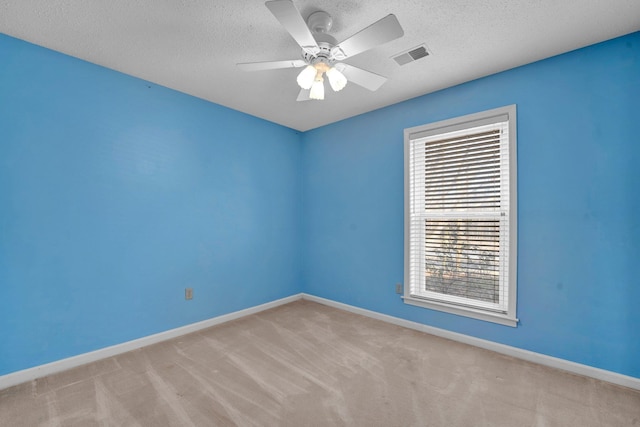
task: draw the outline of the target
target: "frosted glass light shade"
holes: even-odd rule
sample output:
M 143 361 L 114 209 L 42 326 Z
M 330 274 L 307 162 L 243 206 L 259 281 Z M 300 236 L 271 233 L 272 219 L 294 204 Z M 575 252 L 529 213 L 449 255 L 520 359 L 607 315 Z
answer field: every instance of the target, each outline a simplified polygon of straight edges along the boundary
M 312 84 L 309 96 L 310 99 L 321 100 L 325 99 L 324 98 L 324 89 L 323 80 L 321 79 L 317 79 Z
M 330 84 L 333 90 L 337 92 L 341 90 L 346 86 L 347 82 L 347 78 L 339 71 L 333 67 L 326 72 Z
M 297 82 L 302 89 L 310 89 L 312 86 L 317 73 L 316 69 L 312 65 L 308 65 L 300 72 L 297 78 Z

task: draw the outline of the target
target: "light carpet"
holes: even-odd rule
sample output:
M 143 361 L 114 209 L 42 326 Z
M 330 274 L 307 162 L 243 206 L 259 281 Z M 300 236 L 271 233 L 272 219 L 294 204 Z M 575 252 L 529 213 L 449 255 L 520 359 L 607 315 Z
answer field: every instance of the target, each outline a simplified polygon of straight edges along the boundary
M 511 427 L 630 426 L 640 425 L 640 392 L 549 368 L 307 301 L 302 300 L 208 329 L 0 391 L 0 426 L 404 426 L 507 426 Z

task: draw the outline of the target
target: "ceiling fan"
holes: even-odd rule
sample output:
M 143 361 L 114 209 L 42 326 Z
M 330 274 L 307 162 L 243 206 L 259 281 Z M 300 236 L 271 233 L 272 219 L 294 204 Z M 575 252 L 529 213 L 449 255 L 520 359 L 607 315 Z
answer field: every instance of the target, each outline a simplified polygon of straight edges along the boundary
M 342 62 L 348 58 L 403 36 L 404 32 L 395 15 L 390 14 L 343 41 L 339 43 L 329 33 L 333 23 L 332 17 L 324 11 L 318 11 L 311 14 L 305 21 L 291 0 L 272 0 L 265 3 L 267 7 L 289 33 L 302 49 L 301 59 L 236 64 L 240 69 L 246 71 L 255 71 L 304 67 L 297 77 L 298 84 L 301 88 L 297 101 L 305 101 L 311 99 L 324 100 L 324 75 L 328 78 L 331 88 L 335 91 L 342 90 L 349 81 L 372 91 L 377 90 L 388 78 Z

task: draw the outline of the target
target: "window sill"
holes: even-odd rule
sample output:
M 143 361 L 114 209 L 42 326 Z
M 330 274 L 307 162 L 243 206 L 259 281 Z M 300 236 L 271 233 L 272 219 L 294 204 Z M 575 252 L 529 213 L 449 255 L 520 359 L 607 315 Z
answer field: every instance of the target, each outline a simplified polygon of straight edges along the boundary
M 518 319 L 504 314 L 485 311 L 468 307 L 457 306 L 425 299 L 408 296 L 402 296 L 403 300 L 407 304 L 445 312 L 452 314 L 468 317 L 476 319 L 500 324 L 512 327 L 517 327 Z

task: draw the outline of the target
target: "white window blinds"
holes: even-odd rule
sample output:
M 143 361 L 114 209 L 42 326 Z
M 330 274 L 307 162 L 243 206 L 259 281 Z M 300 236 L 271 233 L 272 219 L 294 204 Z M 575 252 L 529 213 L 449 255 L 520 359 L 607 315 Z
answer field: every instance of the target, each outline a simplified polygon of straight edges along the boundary
M 405 135 L 408 174 L 408 222 L 405 226 L 407 242 L 405 300 L 432 302 L 437 308 L 443 305 L 456 307 L 457 311 L 478 310 L 515 320 L 515 287 L 510 283 L 515 269 L 511 255 L 510 223 L 511 215 L 511 154 L 510 121 L 516 116 L 514 107 L 512 117 L 507 112 L 480 117 L 470 120 L 468 116 L 459 122 L 448 121 L 444 126 L 429 126 L 411 129 Z
M 424 195 L 425 209 L 430 210 L 463 209 L 487 209 L 500 208 L 501 196 L 500 186 L 501 182 L 501 138 L 508 138 L 508 129 L 501 125 L 491 125 L 471 130 L 473 133 L 459 132 L 456 137 L 452 134 L 441 140 L 437 137 L 427 138 L 415 144 L 416 156 L 424 157 L 424 162 L 417 158 L 416 166 L 419 166 L 424 174 Z M 508 156 L 508 152 L 503 151 L 503 155 Z

